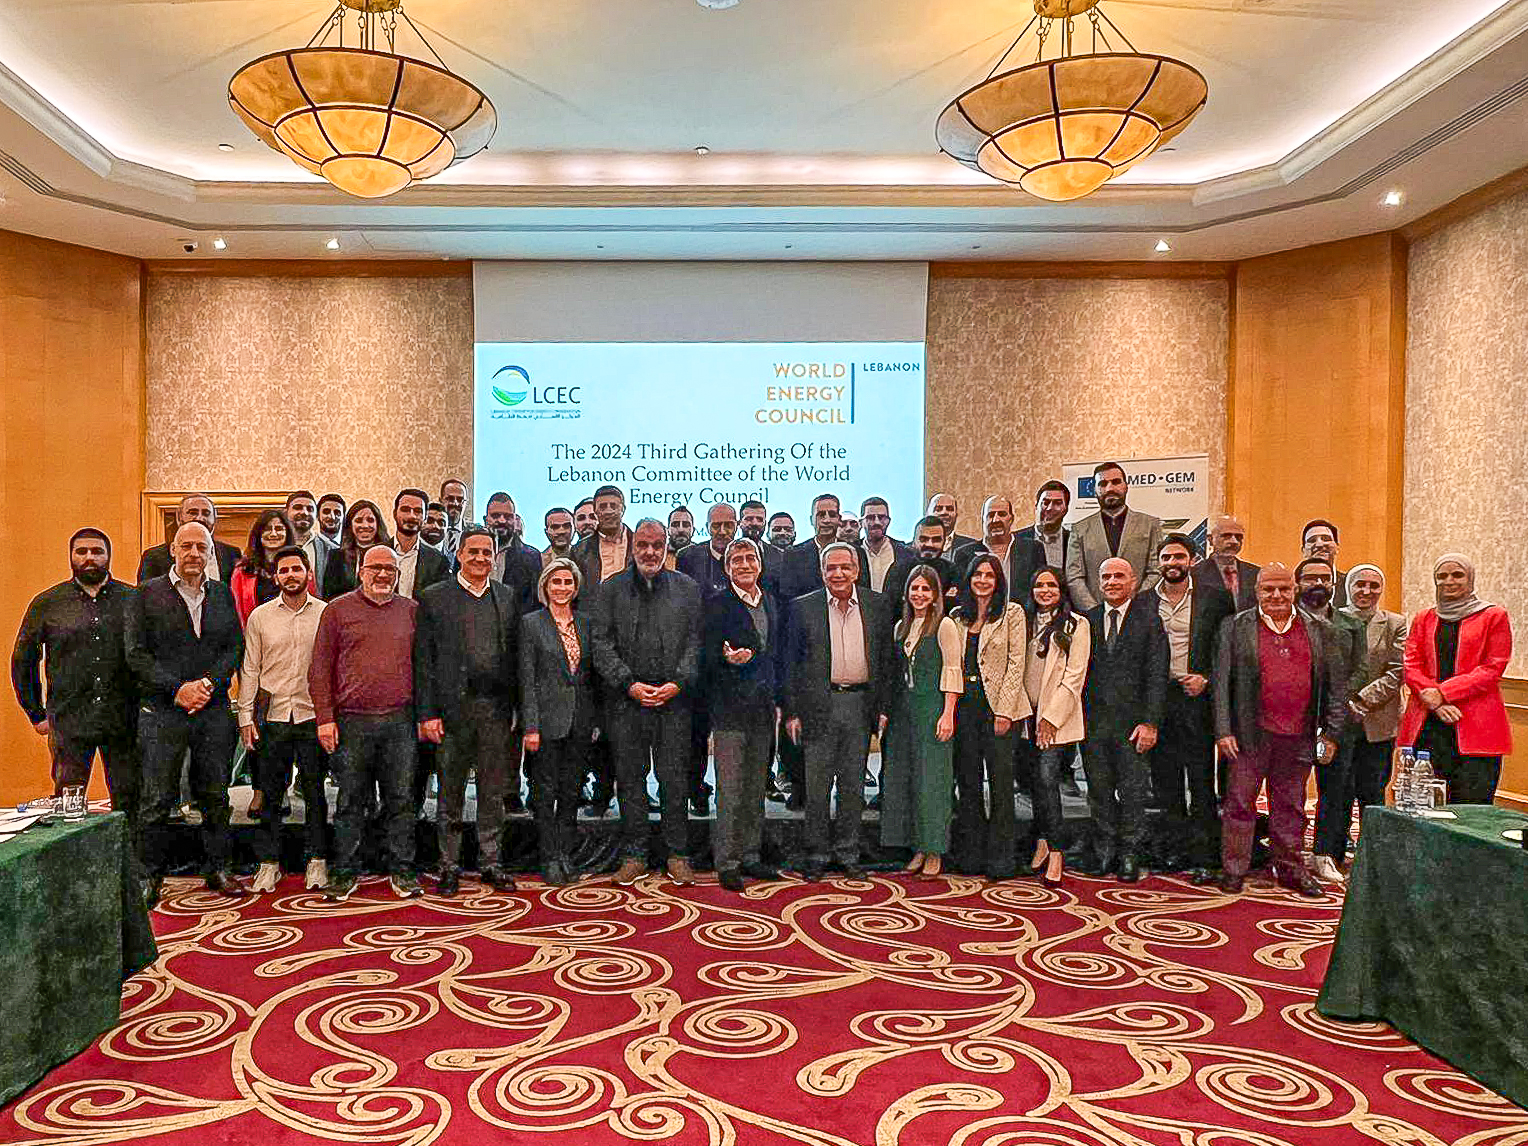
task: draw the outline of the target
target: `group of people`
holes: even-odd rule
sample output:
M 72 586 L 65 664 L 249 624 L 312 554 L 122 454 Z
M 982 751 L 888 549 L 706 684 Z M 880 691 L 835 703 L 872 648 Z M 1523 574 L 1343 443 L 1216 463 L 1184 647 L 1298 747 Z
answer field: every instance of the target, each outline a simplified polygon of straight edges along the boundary
M 1129 476 L 1112 461 L 1094 471 L 1098 510 L 1068 528 L 1069 487 L 1044 482 L 1022 529 L 1007 496 L 983 503 L 980 536 L 962 536 L 956 498 L 935 494 L 907 543 L 893 538 L 888 502 L 867 497 L 853 517 L 831 493 L 813 499 L 810 538 L 796 543 L 794 518 L 757 502 L 707 506 L 703 541 L 688 507 L 626 525 L 623 491 L 606 485 L 577 505 L 544 512 L 545 549 L 528 544 L 512 497 L 496 491 L 473 525 L 465 482 L 397 493 L 388 524 L 378 504 L 298 491 L 257 519 L 242 552 L 213 538 L 217 510 L 205 495 L 183 499 L 172 541 L 143 552 L 135 587 L 111 578 L 111 539 L 88 527 L 69 540 L 70 578 L 37 596 L 23 619 L 11 663 L 17 699 L 52 751 L 55 786 L 85 783 L 99 754 L 115 807 L 126 812 L 151 903 L 166 872 L 184 765 L 201 822 L 207 887 L 235 896 L 247 889 L 230 871 L 229 779 L 240 739 L 256 782 L 256 892 L 277 888 L 283 803 L 295 769 L 305 809 L 306 884 L 339 901 L 353 893 L 367 825 L 380 824 L 385 869 L 398 896 L 419 896 L 414 828 L 432 776 L 438 785 L 439 895 L 459 892 L 467 783 L 474 776 L 480 879 L 512 890 L 500 853 L 506 811 L 520 810 L 523 759 L 547 883 L 576 879 L 577 812 L 591 776 L 597 812 L 619 801 L 619 884 L 648 872 L 649 771 L 655 772 L 666 873 L 680 885 L 694 882 L 688 815 L 708 814 L 714 768 L 714 865 L 724 888 L 780 875 L 761 855 L 764 809 L 776 757 L 791 804 L 806 812 L 802 877 L 862 873 L 860 836 L 872 739 L 880 738 L 880 842 L 909 851 L 908 872 L 1062 879 L 1066 868 L 1133 882 L 1149 864 L 1239 891 L 1253 858 L 1258 792 L 1267 789 L 1272 862 L 1278 882 L 1309 896 L 1342 873 L 1354 804 L 1382 803 L 1395 741 L 1428 749 L 1455 802 L 1490 802 L 1510 738 L 1498 683 L 1511 655 L 1508 615 L 1476 597 L 1470 560 L 1446 553 L 1434 567 L 1437 604 L 1411 620 L 1380 608 L 1386 575 L 1371 563 L 1340 570 L 1338 527 L 1309 521 L 1295 567 L 1243 561 L 1244 527 L 1228 516 L 1210 524 L 1209 551 L 1128 505 Z M 1090 816 L 1074 839 L 1063 819 L 1062 795 L 1080 748 Z M 1314 859 L 1303 860 L 1305 787 L 1314 766 L 1320 795 Z M 1022 786 L 1033 808 L 1032 831 L 1020 839 L 1014 795 Z M 330 842 L 325 777 L 338 791 Z

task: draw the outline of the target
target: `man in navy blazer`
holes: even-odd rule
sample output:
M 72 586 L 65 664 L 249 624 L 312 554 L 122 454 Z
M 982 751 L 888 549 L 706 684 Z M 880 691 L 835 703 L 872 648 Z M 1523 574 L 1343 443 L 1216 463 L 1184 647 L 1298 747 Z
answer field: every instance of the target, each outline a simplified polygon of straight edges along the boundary
M 230 589 L 205 575 L 214 548 L 211 532 L 196 521 L 180 526 L 171 545 L 175 563 L 169 573 L 146 581 L 130 601 L 124 617 L 126 656 L 140 690 L 139 735 L 145 790 L 142 821 L 148 901 L 155 902 L 168 864 L 168 816 L 178 797 L 181 761 L 189 748 L 191 792 L 203 818 L 204 875 L 209 889 L 240 897 L 245 891 L 229 871 L 229 778 L 238 732 L 229 700 L 229 685 L 242 657 L 242 629 Z

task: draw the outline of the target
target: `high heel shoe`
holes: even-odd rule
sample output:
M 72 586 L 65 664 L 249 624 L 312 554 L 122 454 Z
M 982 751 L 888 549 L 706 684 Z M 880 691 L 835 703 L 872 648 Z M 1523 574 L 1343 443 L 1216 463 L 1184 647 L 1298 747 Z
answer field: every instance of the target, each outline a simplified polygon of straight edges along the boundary
M 1045 850 L 1043 855 L 1036 862 L 1032 862 L 1029 869 L 1032 875 L 1039 876 L 1047 867 L 1050 861 L 1051 856 L 1057 852 L 1045 841 Z
M 926 857 L 925 853 L 919 852 L 913 856 L 911 860 L 904 868 L 904 872 L 909 874 L 918 873 L 925 863 Z
M 922 873 L 925 877 L 932 878 L 938 877 L 942 872 L 942 856 L 930 853 L 926 858 L 923 864 Z
M 1047 887 L 1059 887 L 1062 883 L 1062 876 L 1065 870 L 1063 853 L 1052 850 L 1047 859 L 1047 863 L 1041 876 L 1041 880 Z M 1051 870 L 1054 863 L 1055 872 Z

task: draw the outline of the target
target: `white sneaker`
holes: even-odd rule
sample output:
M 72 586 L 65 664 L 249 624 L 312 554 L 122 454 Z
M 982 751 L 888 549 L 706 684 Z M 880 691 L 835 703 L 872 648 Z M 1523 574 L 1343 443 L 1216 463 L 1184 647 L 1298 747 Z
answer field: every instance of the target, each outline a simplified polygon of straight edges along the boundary
M 1311 869 L 1316 878 L 1325 882 L 1344 883 L 1346 877 L 1336 865 L 1332 857 L 1325 855 L 1316 855 L 1311 865 Z
M 255 893 L 266 893 L 273 892 L 277 889 L 282 873 L 279 863 L 273 861 L 260 863 L 251 887 Z
M 305 878 L 305 889 L 312 890 L 316 889 L 321 890 L 328 884 L 328 874 L 327 861 L 321 858 L 313 858 L 308 862 Z

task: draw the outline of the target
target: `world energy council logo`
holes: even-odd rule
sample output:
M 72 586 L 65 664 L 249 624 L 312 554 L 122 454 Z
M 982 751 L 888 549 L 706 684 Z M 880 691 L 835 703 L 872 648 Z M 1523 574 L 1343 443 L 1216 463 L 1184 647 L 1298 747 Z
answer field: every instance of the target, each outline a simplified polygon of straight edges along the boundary
M 577 419 L 581 417 L 581 386 L 534 386 L 527 370 L 521 366 L 512 364 L 499 367 L 490 379 L 490 393 L 495 405 L 489 417 L 495 420 L 530 420 Z

